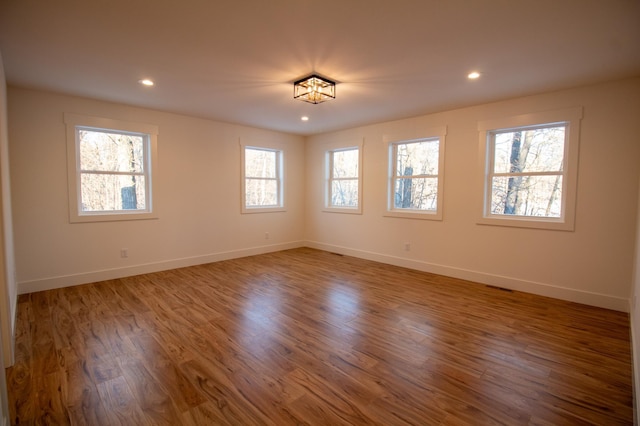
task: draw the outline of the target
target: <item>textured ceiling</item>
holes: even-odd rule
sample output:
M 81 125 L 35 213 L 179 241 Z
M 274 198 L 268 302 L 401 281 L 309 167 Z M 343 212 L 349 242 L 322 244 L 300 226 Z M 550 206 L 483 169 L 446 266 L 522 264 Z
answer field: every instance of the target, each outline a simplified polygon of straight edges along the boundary
M 640 0 L 322 0 L 179 0 L 0 0 L 0 48 L 9 84 L 66 93 L 292 133 L 306 135 L 608 80 L 640 75 Z M 318 105 L 293 100 L 292 82 L 314 71 L 338 81 L 337 99 Z M 152 78 L 157 85 L 147 89 L 137 83 L 142 78 Z M 468 81 L 466 75 L 474 69 L 483 73 L 477 81 Z M 299 119 L 304 115 L 311 117 L 307 123 Z

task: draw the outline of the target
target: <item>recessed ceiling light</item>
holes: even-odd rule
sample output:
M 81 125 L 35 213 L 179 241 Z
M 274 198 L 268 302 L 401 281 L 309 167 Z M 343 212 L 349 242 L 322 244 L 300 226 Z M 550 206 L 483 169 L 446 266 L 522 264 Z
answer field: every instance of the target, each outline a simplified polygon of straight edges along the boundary
M 309 117 L 307 116 L 302 116 L 301 119 L 303 121 L 308 121 L 309 119 Z
M 139 83 L 145 86 L 151 87 L 149 86 L 154 86 L 154 82 L 152 80 L 148 79 L 141 79 L 143 80 L 139 80 Z
M 467 77 L 470 79 L 476 79 L 480 77 L 480 73 L 476 71 L 472 71 L 474 72 L 469 73 Z

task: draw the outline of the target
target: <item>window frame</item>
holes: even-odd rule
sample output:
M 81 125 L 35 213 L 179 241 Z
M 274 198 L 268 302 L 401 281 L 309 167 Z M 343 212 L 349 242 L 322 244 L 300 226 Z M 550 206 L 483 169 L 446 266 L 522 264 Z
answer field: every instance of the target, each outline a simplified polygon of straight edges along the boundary
M 386 207 L 384 216 L 389 217 L 427 220 L 442 221 L 443 217 L 445 160 L 447 126 L 442 126 L 402 135 L 385 135 L 384 140 L 387 147 L 388 157 L 387 190 Z M 403 144 L 415 143 L 423 141 L 433 141 L 438 140 L 438 175 L 424 175 L 424 177 L 437 178 L 437 183 L 436 210 L 403 209 L 395 207 L 395 182 L 399 178 L 396 174 L 397 168 L 397 146 Z M 423 177 L 423 175 L 415 175 L 414 177 Z
M 325 152 L 325 198 L 323 211 L 333 213 L 356 214 L 362 214 L 363 194 L 363 151 L 364 141 L 354 144 L 344 144 L 328 148 Z M 332 195 L 332 182 L 336 180 L 357 180 L 358 192 L 357 207 L 337 206 L 331 205 Z M 337 179 L 332 176 L 333 168 L 333 157 L 336 152 L 350 151 L 351 150 L 358 150 L 358 175 L 354 178 L 341 178 Z
M 574 231 L 577 191 L 580 132 L 580 127 L 582 116 L 582 106 L 562 109 L 500 118 L 478 122 L 479 140 L 479 174 L 482 187 L 480 191 L 480 215 L 477 220 L 477 224 L 568 231 Z M 495 214 L 491 213 L 492 182 L 494 161 L 494 149 L 495 139 L 492 135 L 503 132 L 551 127 L 566 125 L 563 164 L 561 172 L 552 174 L 562 176 L 562 196 L 560 217 L 548 217 Z M 521 173 L 521 175 L 541 175 L 537 172 Z
M 241 213 L 245 214 L 264 213 L 282 212 L 286 211 L 284 191 L 285 179 L 285 168 L 284 164 L 285 158 L 284 149 L 280 147 L 268 146 L 265 144 L 247 144 L 240 141 L 241 175 Z M 278 201 L 277 205 L 271 206 L 247 206 L 246 201 L 246 179 L 247 181 L 245 159 L 246 149 L 251 149 L 256 150 L 267 151 L 276 153 L 276 177 L 272 179 L 277 181 L 277 193 Z
M 158 126 L 144 123 L 131 122 L 114 119 L 68 113 L 64 113 L 64 120 L 66 127 L 67 149 L 67 167 L 69 218 L 70 223 L 77 223 L 157 219 L 157 202 L 154 192 L 153 178 L 157 171 L 157 144 Z M 83 172 L 80 167 L 79 144 L 79 130 L 93 130 L 99 132 L 109 132 L 142 136 L 144 141 L 144 171 L 142 175 L 145 179 L 145 210 L 136 210 L 92 211 L 86 212 L 82 210 L 81 189 L 81 176 Z

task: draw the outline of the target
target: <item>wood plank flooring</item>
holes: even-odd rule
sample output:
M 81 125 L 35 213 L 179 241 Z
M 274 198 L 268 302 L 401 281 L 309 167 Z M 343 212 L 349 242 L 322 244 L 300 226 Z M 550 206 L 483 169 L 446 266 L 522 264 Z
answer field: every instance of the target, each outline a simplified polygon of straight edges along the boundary
M 492 425 L 632 424 L 633 416 L 629 318 L 627 314 L 515 292 L 310 249 L 304 248 L 158 273 L 24 295 L 19 298 L 15 365 L 7 370 L 12 424 L 147 425 Z

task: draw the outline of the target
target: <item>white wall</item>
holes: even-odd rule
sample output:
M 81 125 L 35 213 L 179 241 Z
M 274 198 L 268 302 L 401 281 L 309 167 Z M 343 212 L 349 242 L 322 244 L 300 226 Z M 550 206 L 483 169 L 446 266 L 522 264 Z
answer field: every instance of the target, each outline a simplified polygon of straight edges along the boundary
M 530 292 L 625 311 L 629 309 L 634 253 L 640 155 L 640 79 L 630 79 L 421 116 L 310 137 L 306 142 L 301 137 L 116 104 L 25 89 L 9 88 L 8 95 L 16 265 L 20 293 L 303 245 L 320 248 Z M 478 121 L 576 106 L 583 106 L 576 225 L 574 232 L 497 227 L 475 224 L 478 213 Z M 68 220 L 64 112 L 70 112 L 159 125 L 159 170 L 156 183 L 160 220 L 70 225 Z M 384 135 L 447 125 L 444 194 L 444 221 L 426 221 L 382 217 L 386 204 L 387 149 L 383 143 Z M 254 215 L 240 215 L 240 181 L 239 138 L 249 142 L 280 141 L 286 145 L 287 190 L 288 212 Z M 322 213 L 325 148 L 338 142 L 356 143 L 364 139 L 364 206 L 362 215 Z M 120 248 L 129 248 L 129 259 L 120 259 Z M 411 252 L 404 251 L 404 242 L 411 242 Z M 270 232 L 270 240 L 264 240 L 264 232 Z
M 75 97 L 10 87 L 8 93 L 12 193 L 15 234 L 16 266 L 20 293 L 76 284 L 300 246 L 303 238 L 304 202 L 304 181 L 295 177 L 304 176 L 304 141 L 302 137 Z M 159 209 L 160 218 L 156 220 L 70 224 L 68 212 L 65 127 L 62 116 L 66 112 L 158 125 L 158 170 L 154 171 L 154 199 Z M 284 191 L 288 210 L 282 213 L 240 214 L 240 140 L 256 144 L 277 142 L 284 145 L 285 172 L 289 177 Z M 120 258 L 121 247 L 129 250 L 129 258 Z M 265 241 L 265 232 L 269 232 L 270 239 Z
M 9 167 L 7 105 L 6 83 L 2 58 L 0 54 L 0 198 L 2 207 L 0 211 L 0 338 L 2 344 L 2 356 L 0 356 L 0 420 L 3 425 L 8 424 L 9 413 L 5 375 L 5 368 L 13 364 L 14 352 L 14 331 L 17 302 L 17 292 L 14 272 L 13 243 L 9 174 Z
M 2 58 L 0 55 L 0 201 L 0 310 L 0 320 L 3 336 L 7 336 L 2 341 L 2 348 L 5 366 L 13 365 L 13 353 L 14 345 L 13 341 L 17 300 L 17 287 L 15 275 L 15 268 L 12 221 L 9 158 L 8 120 L 7 111 L 7 92 Z
M 632 278 L 640 161 L 640 78 L 527 97 L 362 127 L 311 137 L 307 141 L 307 175 L 306 239 L 311 246 L 490 284 L 619 310 L 627 311 Z M 479 193 L 478 156 L 479 148 L 478 121 L 577 106 L 584 108 L 581 130 L 576 222 L 574 232 L 499 227 L 475 224 L 481 210 Z M 418 132 L 421 128 L 447 126 L 444 185 L 444 218 L 441 222 L 382 217 L 386 207 L 387 149 L 383 142 L 383 135 Z M 364 199 L 362 216 L 322 212 L 324 165 L 324 153 L 328 146 L 340 142 L 351 144 L 364 139 Z M 411 242 L 411 252 L 404 251 L 404 242 Z

